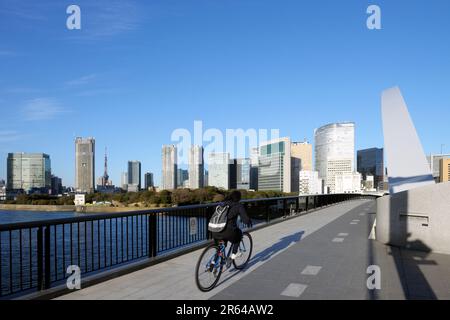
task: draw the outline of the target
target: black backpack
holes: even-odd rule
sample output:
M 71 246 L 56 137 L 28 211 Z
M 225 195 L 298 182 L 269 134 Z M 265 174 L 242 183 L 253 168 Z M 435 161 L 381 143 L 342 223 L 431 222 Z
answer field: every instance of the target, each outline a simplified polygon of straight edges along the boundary
M 210 232 L 217 233 L 222 232 L 226 228 L 228 220 L 228 215 L 230 207 L 230 206 L 225 204 L 221 204 L 216 207 L 215 211 L 210 220 L 208 225 L 208 229 Z

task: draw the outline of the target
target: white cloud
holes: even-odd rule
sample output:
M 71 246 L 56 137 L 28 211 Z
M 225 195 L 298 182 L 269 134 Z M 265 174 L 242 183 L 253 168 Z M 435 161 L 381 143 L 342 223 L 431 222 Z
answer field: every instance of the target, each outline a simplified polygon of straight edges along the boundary
M 26 102 L 26 103 L 22 110 L 22 115 L 26 121 L 35 121 L 50 120 L 68 111 L 62 107 L 58 102 L 53 99 L 45 98 L 36 98 Z
M 4 143 L 9 142 L 16 141 L 22 138 L 22 135 L 16 131 L 12 131 L 4 130 L 5 131 L 0 131 L 0 142 Z
M 66 82 L 66 85 L 71 86 L 78 86 L 87 84 L 96 78 L 98 76 L 95 74 L 91 74 L 75 79 L 71 80 Z

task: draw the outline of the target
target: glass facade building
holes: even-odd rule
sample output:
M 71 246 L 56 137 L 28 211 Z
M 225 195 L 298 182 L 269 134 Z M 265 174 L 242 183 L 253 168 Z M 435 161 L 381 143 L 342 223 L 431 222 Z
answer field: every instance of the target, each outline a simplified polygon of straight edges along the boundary
M 384 180 L 384 150 L 381 148 L 372 148 L 370 149 L 359 150 L 357 153 L 357 171 L 361 174 L 363 179 L 366 180 L 368 174 L 374 176 L 374 188 L 380 189 Z
M 34 190 L 32 189 L 42 189 L 51 190 L 51 163 L 49 155 L 41 153 L 9 153 L 7 160 L 7 190 L 23 190 L 28 193 Z
M 133 191 L 138 191 L 140 190 L 142 185 L 141 180 L 141 162 L 137 161 L 129 161 L 128 164 L 128 189 L 130 192 L 130 186 Z
M 258 170 L 258 190 L 289 192 L 291 192 L 291 143 L 289 138 L 283 138 L 267 142 L 261 145 L 260 150 Z

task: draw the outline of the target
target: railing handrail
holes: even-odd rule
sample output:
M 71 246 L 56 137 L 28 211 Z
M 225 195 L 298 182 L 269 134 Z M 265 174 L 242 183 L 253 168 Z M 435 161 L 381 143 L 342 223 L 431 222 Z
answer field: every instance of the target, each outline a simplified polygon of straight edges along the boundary
M 179 206 L 164 208 L 160 208 L 144 210 L 140 210 L 125 212 L 110 213 L 88 214 L 87 212 L 86 216 L 79 216 L 63 218 L 39 220 L 26 222 L 19 222 L 4 224 L 0 224 L 0 231 L 11 231 L 26 228 L 37 228 L 52 225 L 58 225 L 82 222 L 87 222 L 108 219 L 124 218 L 132 216 L 158 214 L 171 213 L 183 210 L 187 210 L 202 209 L 216 206 L 221 202 L 216 202 L 212 203 L 194 205 Z M 254 199 L 247 199 L 240 201 L 243 203 L 247 203 L 269 201 L 291 200 L 299 198 L 305 198 L 315 196 L 319 196 L 323 197 L 327 196 L 346 195 L 351 195 L 349 194 L 323 194 L 319 195 L 314 195 L 289 196 L 285 197 L 262 198 Z M 371 197 L 375 195 L 367 195 Z

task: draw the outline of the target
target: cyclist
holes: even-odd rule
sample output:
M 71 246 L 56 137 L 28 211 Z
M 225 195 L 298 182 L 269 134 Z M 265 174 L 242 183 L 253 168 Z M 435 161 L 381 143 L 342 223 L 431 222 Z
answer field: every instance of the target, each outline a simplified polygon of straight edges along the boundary
M 241 193 L 238 191 L 234 191 L 225 198 L 224 204 L 229 206 L 228 216 L 228 221 L 226 227 L 222 232 L 218 233 L 213 233 L 213 237 L 217 244 L 218 240 L 229 241 L 232 243 L 232 254 L 227 262 L 227 269 L 231 266 L 232 261 L 236 259 L 239 245 L 243 238 L 243 234 L 241 230 L 238 226 L 237 221 L 238 216 L 240 216 L 243 223 L 251 227 L 252 222 L 246 212 L 244 206 L 240 203 L 241 199 Z

